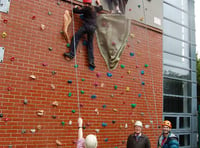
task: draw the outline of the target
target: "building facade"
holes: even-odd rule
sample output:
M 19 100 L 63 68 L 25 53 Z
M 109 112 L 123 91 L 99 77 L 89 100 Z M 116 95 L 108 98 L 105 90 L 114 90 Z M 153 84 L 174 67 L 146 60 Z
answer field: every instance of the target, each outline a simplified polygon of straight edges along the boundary
M 197 112 L 196 71 L 196 64 L 195 31 L 194 0 L 164 0 L 163 3 L 163 118 L 171 121 L 173 125 L 173 132 L 179 135 L 180 147 L 189 148 L 197 148 Z

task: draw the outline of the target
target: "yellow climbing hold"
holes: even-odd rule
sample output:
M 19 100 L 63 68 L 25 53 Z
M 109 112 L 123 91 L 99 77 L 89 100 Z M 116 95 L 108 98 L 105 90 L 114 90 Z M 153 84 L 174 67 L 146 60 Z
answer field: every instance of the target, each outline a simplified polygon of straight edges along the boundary
M 2 33 L 2 38 L 6 38 L 7 37 L 7 33 L 5 32 Z

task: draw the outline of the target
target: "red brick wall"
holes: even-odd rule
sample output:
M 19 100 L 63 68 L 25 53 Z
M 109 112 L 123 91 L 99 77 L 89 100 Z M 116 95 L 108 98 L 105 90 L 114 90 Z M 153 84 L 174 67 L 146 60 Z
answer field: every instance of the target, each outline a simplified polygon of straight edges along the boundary
M 156 147 L 157 138 L 161 132 L 158 126 L 161 122 L 162 118 L 162 33 L 153 28 L 147 29 L 139 23 L 133 22 L 131 26 L 131 33 L 135 34 L 134 38 L 129 37 L 127 46 L 122 55 L 118 67 L 111 72 L 113 76 L 110 78 L 106 75 L 108 70 L 104 60 L 101 55 L 95 38 L 94 43 L 94 50 L 96 69 L 93 71 L 88 70 L 86 49 L 80 41 L 78 48 L 81 52 L 77 52 L 77 63 L 79 66 L 77 70 L 77 80 L 76 78 L 74 65 L 75 59 L 69 62 L 65 60 L 62 55 L 67 50 L 65 38 L 59 33 L 62 29 L 64 11 L 71 8 L 71 4 L 61 1 L 59 6 L 56 0 L 12 0 L 11 3 L 9 14 L 1 13 L 0 33 L 5 32 L 8 34 L 6 38 L 0 38 L 0 46 L 5 48 L 4 61 L 0 65 L 0 112 L 3 113 L 3 118 L 0 118 L 0 148 L 7 147 L 11 144 L 13 148 L 46 148 L 44 147 L 52 148 L 56 147 L 56 140 L 61 141 L 66 148 L 75 147 L 73 141 L 77 139 L 77 134 L 78 130 L 77 126 L 78 112 L 77 89 L 77 82 L 78 80 L 79 90 L 84 90 L 85 94 L 80 94 L 80 102 L 83 106 L 81 109 L 81 115 L 87 128 L 84 131 L 84 136 L 90 133 L 95 133 L 95 129 L 101 129 L 97 135 L 99 148 L 125 148 L 128 135 L 133 132 L 133 127 L 132 120 L 141 120 L 144 125 L 150 125 L 150 128 L 144 128 L 143 131 L 150 139 L 152 147 Z M 75 20 L 76 31 L 81 24 L 78 14 L 76 15 Z M 44 116 L 39 117 L 36 113 L 37 110 L 44 110 Z M 38 124 L 43 127 L 34 133 L 29 132 L 32 129 L 37 129 Z M 52 107 L 53 100 L 59 102 L 58 107 Z M 42 32 L 40 28 L 41 23 L 45 25 L 46 29 Z M 37 80 L 30 80 L 29 75 L 35 75 Z M 72 24 L 69 29 L 70 38 L 72 35 Z M 94 93 L 97 97 L 95 100 L 90 98 Z M 24 105 L 23 100 L 28 99 L 28 104 Z M 131 108 L 132 103 L 137 104 L 136 108 Z M 99 109 L 99 115 L 96 115 L 95 108 Z M 102 127 L 102 122 L 107 123 L 107 127 Z M 55 90 L 51 90 L 51 84 L 55 85 Z M 129 52 L 134 52 L 135 56 L 131 57 Z M 47 50 L 50 46 L 54 49 L 51 51 Z M 144 70 L 145 74 L 140 74 L 140 70 Z M 102 74 L 98 79 L 96 75 L 98 73 Z M 130 91 L 126 92 L 126 87 L 130 87 Z M 68 92 L 72 92 L 72 97 L 68 96 Z M 66 122 L 64 126 L 60 125 L 62 121 Z M 22 129 L 26 129 L 26 133 L 22 134 Z M 4 19 L 8 20 L 7 24 L 3 23 Z M 52 71 L 56 71 L 56 75 L 52 75 Z M 68 84 L 68 80 L 72 80 L 72 84 Z M 52 119 L 52 115 L 56 115 L 56 119 Z M 125 65 L 124 69 L 120 67 L 121 64 Z M 42 66 L 42 63 L 47 63 L 47 66 Z M 99 86 L 93 86 L 96 81 Z M 67 124 L 72 119 L 72 125 Z M 145 82 L 144 86 L 141 85 L 141 81 Z M 117 90 L 114 89 L 114 85 L 118 86 Z M 49 10 L 53 15 L 48 15 Z M 150 66 L 145 68 L 145 63 Z M 105 87 L 100 87 L 103 82 Z M 142 97 L 137 97 L 140 92 Z M 106 104 L 106 109 L 101 106 Z M 80 81 L 83 77 L 86 81 Z M 128 128 L 124 128 L 127 122 Z M 117 112 L 113 111 L 114 108 L 118 110 Z M 140 68 L 135 68 L 137 64 Z M 111 122 L 115 120 L 115 125 Z M 75 113 L 70 112 L 74 109 Z M 130 70 L 130 74 L 126 73 Z M 152 119 L 153 123 L 149 123 Z M 88 127 L 87 123 L 91 124 Z M 107 142 L 104 140 L 108 138 Z M 34 20 L 31 19 L 35 16 Z M 14 57 L 13 61 L 10 60 Z

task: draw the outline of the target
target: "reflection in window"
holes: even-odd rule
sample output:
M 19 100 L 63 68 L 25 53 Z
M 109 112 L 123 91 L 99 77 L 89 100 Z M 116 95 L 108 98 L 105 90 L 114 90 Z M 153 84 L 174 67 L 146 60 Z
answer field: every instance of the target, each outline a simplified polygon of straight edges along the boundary
M 187 96 L 191 96 L 191 82 L 188 82 L 180 80 L 175 80 L 167 78 L 164 78 L 164 93 L 167 94 L 176 95 Z
M 191 113 L 191 99 L 189 98 L 176 97 L 168 96 L 164 96 L 164 107 L 163 105 L 164 112 L 168 112 L 181 113 Z M 180 128 L 184 128 L 185 127 L 183 126 L 188 123 L 182 123 L 183 125 L 181 126 L 180 127 Z M 182 120 L 184 120 L 183 118 Z
M 186 0 L 164 0 L 164 1 L 173 5 L 177 7 L 186 11 L 188 11 L 188 1 Z
M 183 68 L 190 69 L 190 60 L 185 58 L 173 55 L 167 53 L 163 53 L 163 58 L 164 56 L 163 60 L 164 64 L 172 65 L 173 66 L 177 66 Z
M 186 135 L 179 135 L 179 142 L 180 146 L 189 146 L 190 144 L 190 135 L 188 134 Z
M 189 35 L 188 31 L 189 32 L 188 28 L 182 26 L 169 21 L 164 19 L 163 22 L 163 30 L 165 34 L 175 37 L 182 40 L 189 41 L 189 37 L 188 33 Z
M 176 128 L 177 118 L 175 117 L 169 117 L 165 116 L 164 119 L 165 120 L 169 120 L 170 121 L 172 125 L 172 129 L 176 129 L 177 127 Z
M 180 117 L 179 120 L 179 128 L 190 128 L 190 117 Z
M 163 68 L 163 72 L 164 76 L 172 77 L 175 78 L 179 78 L 184 79 L 191 80 L 191 74 L 190 70 L 186 70 L 178 68 L 176 68 L 164 65 Z

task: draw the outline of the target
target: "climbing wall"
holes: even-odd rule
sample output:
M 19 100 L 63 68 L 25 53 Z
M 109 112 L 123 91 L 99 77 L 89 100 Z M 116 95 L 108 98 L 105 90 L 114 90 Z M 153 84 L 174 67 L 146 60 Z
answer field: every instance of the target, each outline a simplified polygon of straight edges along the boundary
M 63 1 L 47 0 L 13 0 L 10 4 L 9 14 L 0 13 L 0 45 L 4 50 L 3 60 L 0 66 L 0 147 L 4 148 L 50 148 L 61 147 L 72 148 L 76 147 L 78 129 L 77 120 L 80 115 L 83 119 L 84 129 L 84 137 L 88 134 L 96 134 L 98 140 L 99 148 L 125 148 L 128 135 L 133 133 L 133 125 L 136 120 L 141 120 L 144 125 L 143 131 L 150 139 L 152 147 L 156 147 L 156 141 L 161 131 L 159 128 L 162 118 L 162 34 L 160 30 L 153 28 L 132 20 L 130 31 L 126 46 L 120 58 L 118 66 L 112 71 L 108 71 L 107 66 L 98 48 L 96 37 L 94 40 L 94 52 L 96 68 L 92 70 L 88 68 L 87 51 L 85 44 L 85 37 L 79 43 L 76 59 L 67 62 L 63 57 L 63 53 L 69 50 L 66 46 L 67 44 L 62 32 L 63 24 L 63 16 L 66 9 L 71 10 L 72 4 Z M 75 15 L 75 31 L 81 26 L 81 20 L 79 15 Z M 72 37 L 73 24 L 69 25 L 69 36 Z

